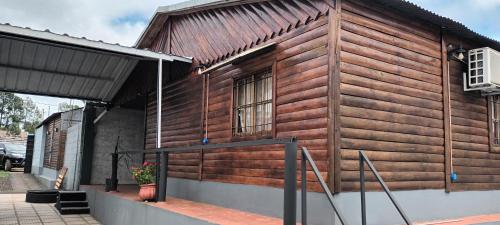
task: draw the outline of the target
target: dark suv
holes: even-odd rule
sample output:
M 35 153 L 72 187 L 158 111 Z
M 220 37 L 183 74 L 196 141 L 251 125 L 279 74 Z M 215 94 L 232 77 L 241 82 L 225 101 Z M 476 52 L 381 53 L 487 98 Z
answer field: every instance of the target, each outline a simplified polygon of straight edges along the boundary
M 3 167 L 5 171 L 9 171 L 14 167 L 24 167 L 25 162 L 26 146 L 7 143 L 0 143 L 0 162 Z

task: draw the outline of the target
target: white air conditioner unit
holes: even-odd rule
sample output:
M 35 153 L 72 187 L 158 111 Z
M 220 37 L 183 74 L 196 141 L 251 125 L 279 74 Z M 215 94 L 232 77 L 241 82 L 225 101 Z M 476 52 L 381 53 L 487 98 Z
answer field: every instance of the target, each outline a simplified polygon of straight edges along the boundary
M 486 95 L 496 94 L 500 93 L 500 53 L 490 48 L 487 47 L 470 50 L 468 53 L 468 73 L 464 73 L 464 91 L 475 91 L 480 90 Z

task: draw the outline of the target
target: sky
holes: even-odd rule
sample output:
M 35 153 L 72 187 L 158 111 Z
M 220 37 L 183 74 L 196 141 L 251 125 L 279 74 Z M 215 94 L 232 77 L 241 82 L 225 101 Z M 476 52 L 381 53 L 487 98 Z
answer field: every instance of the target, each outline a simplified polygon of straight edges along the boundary
M 79 37 L 84 37 L 94 40 L 101 40 L 111 43 L 117 43 L 128 46 L 133 45 L 138 37 L 145 28 L 149 20 L 153 15 L 157 7 L 161 5 L 167 5 L 177 3 L 184 0 L 170 0 L 165 1 L 153 0 L 42 0 L 24 0 L 20 1 L 12 0 L 0 0 L 0 23 L 8 23 L 12 25 L 40 30 L 44 30 L 48 29 L 52 32 Z M 85 104 L 81 101 L 50 97 L 27 95 L 18 95 L 24 98 L 30 97 L 44 113 L 44 118 L 58 111 L 58 104 L 64 102 L 74 104 L 81 106 Z
M 146 26 L 158 6 L 174 4 L 185 0 L 50 0 L 24 0 L 20 1 L 8 0 L 0 0 L 0 23 L 8 23 L 18 26 L 41 30 L 49 29 L 53 32 L 92 39 L 129 46 L 133 45 Z M 460 22 L 482 34 L 500 41 L 500 0 L 409 0 L 426 9 Z M 69 102 L 69 100 L 49 97 L 30 96 L 44 111 L 46 117 L 49 111 L 53 113 L 59 103 L 64 102 Z M 82 101 L 72 101 L 73 104 L 83 105 Z
M 481 34 L 496 40 L 500 41 L 500 0 L 409 0 L 412 2 L 426 9 L 459 22 L 460 22 L 473 30 Z

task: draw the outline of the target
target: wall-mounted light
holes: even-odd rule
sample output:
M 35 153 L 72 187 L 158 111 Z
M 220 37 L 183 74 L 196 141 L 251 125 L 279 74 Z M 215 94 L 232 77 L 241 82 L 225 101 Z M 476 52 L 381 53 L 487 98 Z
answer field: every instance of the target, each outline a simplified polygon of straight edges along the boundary
M 448 60 L 455 60 L 463 63 L 467 63 L 464 60 L 466 56 L 467 52 L 461 45 L 459 47 L 455 47 L 455 46 L 451 44 L 447 46 L 448 54 Z

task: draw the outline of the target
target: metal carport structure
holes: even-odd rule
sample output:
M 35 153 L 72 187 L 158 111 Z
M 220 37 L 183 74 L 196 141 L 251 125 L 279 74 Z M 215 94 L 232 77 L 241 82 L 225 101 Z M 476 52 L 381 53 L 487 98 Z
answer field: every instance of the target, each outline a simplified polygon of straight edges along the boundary
M 160 148 L 161 130 L 162 75 L 164 63 L 171 63 L 175 65 L 184 65 L 191 66 L 192 58 L 177 56 L 128 47 L 92 40 L 53 33 L 48 30 L 42 31 L 13 26 L 9 24 L 0 24 L 0 91 L 49 96 L 72 98 L 110 104 L 136 67 L 142 61 L 152 61 L 157 73 L 157 100 L 159 104 L 157 114 L 157 147 Z
M 7 24 L 0 24 L 0 90 L 12 92 L 59 97 L 64 97 L 103 102 L 110 102 L 127 79 L 139 61 L 144 60 L 150 61 L 192 63 L 191 58 L 176 56 L 112 44 L 64 35 L 56 34 L 47 30 L 41 31 L 18 27 Z

